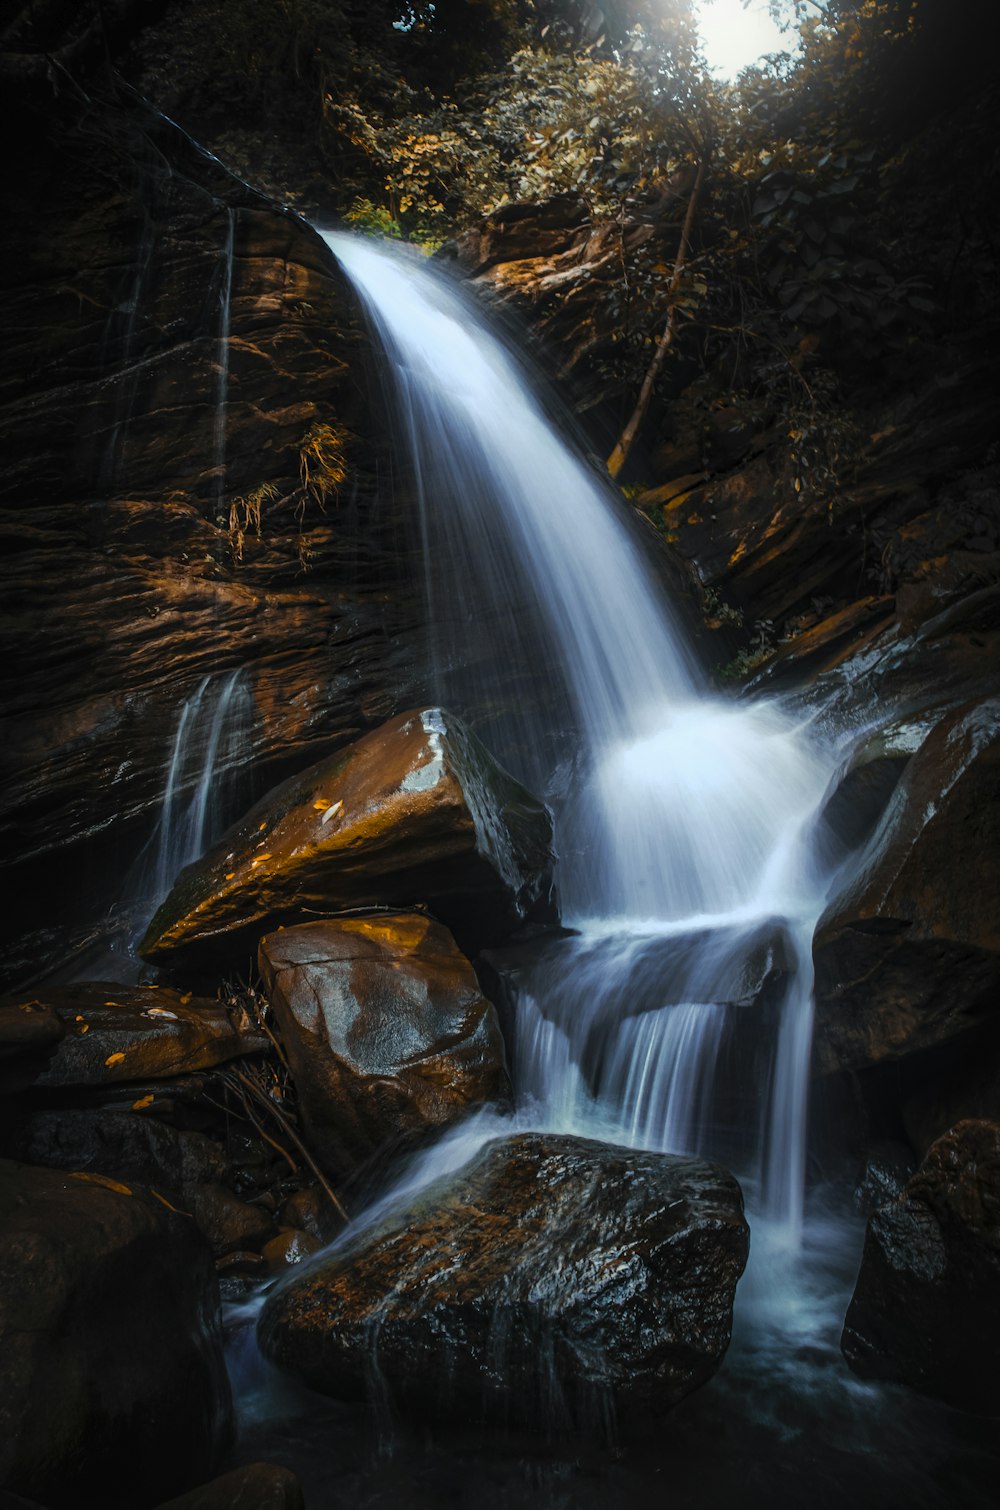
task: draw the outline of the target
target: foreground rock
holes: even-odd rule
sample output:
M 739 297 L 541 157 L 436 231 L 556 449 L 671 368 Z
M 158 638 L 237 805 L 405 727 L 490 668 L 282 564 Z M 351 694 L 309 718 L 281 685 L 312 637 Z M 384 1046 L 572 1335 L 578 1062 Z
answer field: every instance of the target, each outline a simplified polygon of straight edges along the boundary
M 738 1185 L 724 1170 L 705 1162 L 626 1150 L 572 1137 L 526 1133 L 489 1143 L 466 1169 L 432 1184 L 408 1206 L 346 1242 L 317 1268 L 270 1299 L 260 1322 L 260 1340 L 267 1355 L 321 1392 L 344 1398 L 377 1395 L 423 1417 L 522 1421 L 537 1428 L 596 1425 L 615 1409 L 623 1430 L 663 1411 L 710 1377 L 729 1344 L 734 1288 L 747 1258 L 748 1237 Z
M 21 1083 L 48 1090 L 73 1086 L 99 1087 L 124 1082 L 164 1079 L 208 1068 L 267 1047 L 267 1037 L 236 1022 L 221 1002 L 163 988 L 126 986 L 97 981 L 35 991 L 35 1003 L 57 1019 L 62 1035 L 44 1058 L 36 1057 L 29 1066 L 21 1055 L 10 1073 Z
M 406 713 L 269 793 L 206 857 L 187 869 L 153 919 L 139 952 L 152 961 L 168 963 L 215 954 L 238 958 L 241 946 L 255 947 L 263 932 L 307 914 L 327 914 L 347 908 L 427 902 L 458 933 L 482 942 L 502 935 L 547 894 L 551 854 L 551 822 L 546 808 L 506 773 L 459 720 L 438 710 Z
M 191 1222 L 145 1191 L 91 1174 L 65 1174 L 2 1161 L 0 1165 L 0 1222 L 5 1236 L 0 1256 L 0 1485 L 43 1503 L 96 1504 L 117 1502 L 108 1484 L 143 1485 L 154 1477 L 157 1488 L 147 1496 L 137 1489 L 129 1502 L 146 1503 L 157 1493 L 177 1493 L 211 1474 L 229 1426 L 229 1388 L 222 1358 L 217 1291 L 211 1256 Z
M 300 1114 L 311 1147 L 329 1172 L 344 1175 L 372 1157 L 451 1124 L 477 1106 L 509 1095 L 503 1042 L 495 1010 L 483 996 L 474 972 L 445 928 L 418 914 L 392 914 L 303 925 L 267 935 L 260 945 L 259 964 L 281 1032 L 297 1090 Z
M 1000 884 L 1000 702 L 993 699 L 961 709 L 941 720 L 911 758 L 872 837 L 861 854 L 853 880 L 820 921 L 815 940 L 817 983 L 816 1063 L 818 1070 L 861 1069 L 935 1045 L 988 1018 L 994 1011 L 1000 979 L 1000 921 L 994 901 Z
M 990 1414 L 1000 1413 L 1000 1382 L 995 1365 L 1000 1343 L 1000 1124 L 966 1120 L 937 1141 L 898 1198 L 876 1210 L 869 1222 L 861 1268 L 841 1342 L 847 1362 L 858 1374 L 901 1382 L 960 1407 Z
M 301 1486 L 295 1474 L 285 1468 L 262 1462 L 236 1469 L 186 1494 L 159 1506 L 156 1510 L 303 1510 L 304 1504 Z

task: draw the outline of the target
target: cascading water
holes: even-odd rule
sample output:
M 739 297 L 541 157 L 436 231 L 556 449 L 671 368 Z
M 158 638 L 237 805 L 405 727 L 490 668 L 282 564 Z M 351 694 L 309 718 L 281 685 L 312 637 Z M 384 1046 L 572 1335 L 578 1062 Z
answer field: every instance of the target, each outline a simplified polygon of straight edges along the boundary
M 762 1077 L 737 1087 L 736 1100 L 756 1100 L 756 1166 L 765 1210 L 794 1243 L 801 1225 L 807 1080 L 811 1025 L 811 934 L 824 896 L 824 879 L 810 837 L 834 764 L 774 703 L 738 704 L 710 695 L 618 497 L 555 434 L 511 355 L 443 280 L 366 242 L 332 232 L 325 238 L 356 285 L 384 348 L 421 506 L 431 612 L 437 634 L 438 696 L 484 726 L 497 756 L 546 793 L 556 812 L 562 918 L 578 932 L 521 977 L 516 1058 L 521 1090 L 544 1120 L 672 1151 L 731 1152 L 718 1070 L 727 1037 L 760 987 L 770 981 L 777 1025 Z M 570 719 L 578 751 L 571 774 L 555 777 L 561 721 Z M 514 702 L 532 674 L 535 705 L 496 709 L 499 687 Z

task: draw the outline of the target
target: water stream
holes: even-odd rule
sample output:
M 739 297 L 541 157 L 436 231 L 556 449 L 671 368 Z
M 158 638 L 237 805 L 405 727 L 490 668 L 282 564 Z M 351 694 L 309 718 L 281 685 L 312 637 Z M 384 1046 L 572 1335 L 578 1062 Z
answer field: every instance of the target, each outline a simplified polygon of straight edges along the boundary
M 811 934 L 825 896 L 824 864 L 811 835 L 837 757 L 773 702 L 742 703 L 712 695 L 620 497 L 555 433 L 513 356 L 443 277 L 368 242 L 333 233 L 325 237 L 357 288 L 384 350 L 394 406 L 420 503 L 440 698 L 476 722 L 488 717 L 493 752 L 550 800 L 555 813 L 561 918 L 577 933 L 518 975 L 517 1089 L 542 1120 L 581 1132 L 610 1128 L 617 1138 L 651 1148 L 736 1157 L 764 1212 L 795 1247 L 802 1222 L 807 1074 L 811 1036 Z M 724 1050 L 767 978 L 774 998 L 763 1049 L 734 1070 Z M 519 705 L 496 710 L 497 689 L 510 684 L 513 664 Z M 572 732 L 573 761 L 555 760 L 567 720 Z

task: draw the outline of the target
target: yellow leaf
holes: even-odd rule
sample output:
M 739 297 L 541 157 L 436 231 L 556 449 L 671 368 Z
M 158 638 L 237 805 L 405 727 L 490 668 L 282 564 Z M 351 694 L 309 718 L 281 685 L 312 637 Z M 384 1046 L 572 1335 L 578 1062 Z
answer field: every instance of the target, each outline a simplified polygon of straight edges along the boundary
M 115 1007 L 119 1007 L 123 1005 L 112 1000 L 108 1000 L 104 1002 L 104 1006 Z
M 172 1212 L 189 1218 L 191 1214 L 180 1210 L 174 1206 L 158 1191 L 150 1187 L 150 1194 L 159 1201 Z
M 267 826 L 267 821 L 260 823 L 259 827 L 258 832 L 263 832 Z
M 143 1110 L 152 1105 L 154 1098 L 152 1092 L 138 1099 L 132 1105 L 132 1111 L 138 1111 Z
M 324 811 L 331 805 L 326 799 L 320 798 L 313 803 L 313 809 L 320 811 Z
M 235 875 L 235 872 L 230 872 L 225 875 L 225 880 L 233 879 Z
M 94 1184 L 128 1196 L 133 1193 L 130 1187 L 119 1182 L 102 1175 L 86 1171 L 73 1171 L 70 1177 L 84 1182 Z
M 79 1029 L 79 1033 L 82 1035 L 89 1031 L 89 1024 L 83 1023 Z
M 181 1005 L 186 1005 L 192 1000 L 192 993 L 188 992 L 180 997 L 179 1000 Z
M 109 1055 L 105 1061 L 106 1067 L 110 1067 L 120 1063 L 124 1062 L 125 1056 L 124 1052 L 119 1051 Z

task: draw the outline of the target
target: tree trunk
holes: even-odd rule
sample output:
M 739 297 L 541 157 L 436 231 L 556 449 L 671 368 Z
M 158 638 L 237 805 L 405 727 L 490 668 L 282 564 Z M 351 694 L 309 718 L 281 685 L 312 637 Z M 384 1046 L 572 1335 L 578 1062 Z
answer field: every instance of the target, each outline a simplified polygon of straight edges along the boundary
M 696 175 L 687 206 L 673 272 L 668 290 L 668 312 L 665 326 L 644 378 L 636 405 L 607 463 L 611 478 L 617 478 L 623 467 L 647 411 L 655 383 L 674 339 L 678 305 L 677 297 L 683 272 L 688 258 L 693 220 L 704 178 L 706 153 L 699 158 Z

